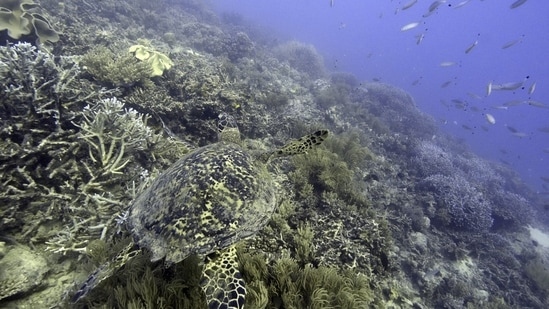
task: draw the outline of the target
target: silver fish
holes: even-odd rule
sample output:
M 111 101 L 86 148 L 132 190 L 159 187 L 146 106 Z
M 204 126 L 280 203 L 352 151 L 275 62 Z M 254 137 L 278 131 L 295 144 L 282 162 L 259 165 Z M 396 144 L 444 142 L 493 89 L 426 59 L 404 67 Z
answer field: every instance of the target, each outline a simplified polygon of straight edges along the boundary
M 452 80 L 448 80 L 450 81 L 447 81 L 440 85 L 442 86 L 439 87 L 444 88 L 445 88 L 449 86 L 452 82 Z
M 448 1 L 444 0 L 436 0 L 438 1 L 434 1 L 429 7 L 428 12 L 430 13 L 437 9 L 440 5 L 445 3 Z
M 416 36 L 417 41 L 416 39 L 416 44 L 419 45 L 422 41 L 425 35 L 423 33 Z
M 476 40 L 474 40 L 476 41 L 472 43 L 465 51 L 466 55 L 467 54 L 473 50 L 478 44 L 479 43 L 478 39 Z
M 549 106 L 545 103 L 533 100 L 527 100 L 526 103 L 531 106 L 541 108 L 549 108 Z
M 401 10 L 405 10 L 410 8 L 417 3 L 417 0 L 411 0 L 411 1 L 404 5 L 401 9 Z
M 487 122 L 493 125 L 497 122 L 496 121 L 493 115 L 487 113 L 486 115 L 485 113 L 485 118 Z
M 520 42 L 521 42 L 521 39 L 514 39 L 516 40 L 509 41 L 503 45 L 502 46 L 501 48 L 504 49 L 510 48 L 511 47 Z
M 399 30 L 403 31 L 407 31 L 417 27 L 420 23 L 418 22 L 413 22 L 411 23 L 410 23 L 404 26 Z
M 487 91 L 487 96 L 489 96 L 491 94 L 492 90 L 492 82 L 489 82 L 486 89 Z
M 446 61 L 442 62 L 438 65 L 442 67 L 448 67 L 453 66 L 457 63 L 456 62 L 450 61 Z
M 495 85 L 491 86 L 493 87 L 493 90 L 515 90 L 523 86 L 524 81 L 520 81 L 522 82 L 510 82 L 502 84 Z
M 536 82 L 534 82 L 529 88 L 528 93 L 529 95 L 533 94 L 536 88 Z
M 463 1 L 454 6 L 454 10 L 455 9 L 462 7 L 467 4 L 470 0 L 467 0 Z
M 518 7 L 524 4 L 527 0 L 518 0 L 516 1 L 510 5 L 510 8 L 513 9 Z

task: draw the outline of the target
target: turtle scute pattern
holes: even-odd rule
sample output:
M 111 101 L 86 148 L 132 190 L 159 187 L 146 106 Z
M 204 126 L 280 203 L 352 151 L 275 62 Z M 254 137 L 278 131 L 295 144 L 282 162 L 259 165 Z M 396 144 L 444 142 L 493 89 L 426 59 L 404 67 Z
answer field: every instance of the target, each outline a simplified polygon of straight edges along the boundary
M 204 255 L 227 247 L 242 239 L 254 234 L 267 223 L 276 206 L 275 189 L 272 178 L 263 164 L 259 164 L 237 144 L 221 141 L 214 144 L 199 148 L 178 161 L 157 178 L 149 188 L 139 196 L 132 206 L 130 213 L 130 226 L 138 244 L 149 249 L 152 253 L 152 260 L 156 261 L 165 257 L 167 263 L 177 263 L 192 254 Z

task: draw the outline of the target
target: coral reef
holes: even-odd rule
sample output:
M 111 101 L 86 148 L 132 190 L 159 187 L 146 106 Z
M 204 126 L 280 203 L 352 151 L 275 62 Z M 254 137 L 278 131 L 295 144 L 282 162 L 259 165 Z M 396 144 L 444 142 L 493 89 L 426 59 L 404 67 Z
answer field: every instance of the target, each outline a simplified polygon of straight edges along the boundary
M 317 52 L 314 46 L 305 44 L 297 41 L 290 41 L 275 48 L 274 52 L 278 59 L 288 62 L 291 66 L 299 71 L 306 73 L 310 78 L 315 79 L 324 77 L 326 73 L 322 56 Z
M 63 307 L 63 294 L 127 243 L 124 221 L 128 204 L 157 174 L 192 148 L 212 142 L 218 136 L 215 124 L 220 113 L 233 114 L 248 147 L 259 153 L 321 127 L 336 133 L 326 144 L 302 157 L 279 158 L 273 172 L 282 184 L 278 209 L 266 228 L 239 248 L 240 263 L 248 288 L 247 306 L 251 308 L 430 308 L 544 308 L 547 301 L 547 249 L 531 238 L 525 225 L 539 226 L 546 215 L 547 200 L 526 188 L 511 169 L 472 154 L 464 144 L 441 133 L 431 118 L 418 110 L 411 95 L 389 84 L 359 81 L 349 73 L 327 73 L 320 54 L 312 46 L 294 41 L 281 44 L 237 15 L 218 17 L 201 0 L 170 1 L 60 1 L 0 0 L 0 36 L 18 36 L 23 41 L 38 39 L 40 44 L 18 43 L 0 47 L 0 263 L 7 264 L 15 247 L 32 248 L 33 259 L 46 261 L 37 272 L 24 262 L 19 273 L 29 273 L 28 280 L 0 280 L 0 296 L 12 295 L 0 301 L 0 307 Z M 134 307 L 198 308 L 205 303 L 199 287 L 201 267 L 196 256 L 169 267 L 151 262 L 145 252 L 92 291 L 88 302 L 77 306 L 89 308 Z M 47 53 L 44 47 L 57 39 L 58 28 L 64 33 Z M 6 25 L 8 16 L 17 22 Z

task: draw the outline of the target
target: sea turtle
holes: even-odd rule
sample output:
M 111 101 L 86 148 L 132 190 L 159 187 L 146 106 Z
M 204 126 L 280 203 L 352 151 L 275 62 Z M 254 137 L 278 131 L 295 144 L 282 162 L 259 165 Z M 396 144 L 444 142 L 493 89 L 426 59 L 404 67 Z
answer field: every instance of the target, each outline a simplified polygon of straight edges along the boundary
M 320 130 L 289 143 L 277 150 L 255 154 L 243 148 L 239 131 L 232 117 L 222 113 L 219 120 L 219 141 L 192 151 L 176 162 L 154 180 L 152 184 L 139 195 L 129 207 L 128 223 L 134 242 L 109 263 L 98 268 L 72 297 L 72 302 L 77 302 L 100 282 L 109 276 L 142 248 L 150 251 L 152 262 L 164 259 L 167 264 L 176 263 L 192 255 L 205 257 L 202 285 L 209 308 L 244 308 L 245 284 L 239 271 L 234 243 L 255 234 L 266 225 L 277 205 L 274 181 L 267 169 L 267 164 L 272 158 L 303 153 L 324 141 L 328 135 L 328 130 Z

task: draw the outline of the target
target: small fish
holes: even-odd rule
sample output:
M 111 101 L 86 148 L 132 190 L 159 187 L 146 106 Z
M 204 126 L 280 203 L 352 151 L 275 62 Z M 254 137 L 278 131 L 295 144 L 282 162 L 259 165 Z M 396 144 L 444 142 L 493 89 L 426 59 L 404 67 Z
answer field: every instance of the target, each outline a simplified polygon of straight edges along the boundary
M 502 46 L 501 48 L 504 49 L 510 48 L 511 47 L 522 41 L 521 39 L 514 39 L 516 40 L 509 41 L 503 45 Z
M 523 132 L 514 132 L 516 133 L 512 133 L 512 135 L 519 138 L 523 138 L 528 136 L 529 135 Z
M 444 67 L 448 67 L 456 65 L 456 62 L 450 61 L 443 61 L 445 62 L 441 62 L 439 65 L 439 66 Z
M 506 126 L 507 129 L 512 133 L 518 133 L 519 131 L 513 127 L 511 126 Z
M 502 105 L 505 106 L 510 107 L 514 106 L 518 106 L 522 105 L 526 103 L 525 101 L 517 100 L 513 100 L 511 101 L 506 102 Z
M 486 115 L 485 113 L 485 118 L 487 122 L 493 125 L 497 122 L 496 121 L 493 115 L 487 113 Z
M 478 107 L 474 106 L 472 106 L 471 108 L 470 106 L 470 110 L 474 112 L 480 112 L 480 109 Z
M 447 2 L 446 0 L 436 0 L 438 1 L 434 1 L 429 7 L 428 12 L 431 13 L 436 10 L 439 6 Z
M 471 130 L 473 129 L 469 126 L 464 124 L 463 126 L 462 124 L 462 128 L 466 130 Z
M 545 182 L 549 183 L 549 177 L 546 177 L 542 176 L 539 178 Z
M 492 106 L 492 108 L 497 109 L 504 110 L 508 110 L 508 107 L 507 106 L 497 105 L 496 106 Z
M 529 95 L 533 94 L 536 88 L 536 82 L 534 82 L 529 88 L 528 93 Z
M 523 86 L 524 82 L 525 81 L 520 81 L 522 82 L 511 82 L 498 85 L 497 84 L 497 89 L 493 89 L 496 90 L 515 90 Z
M 479 100 L 483 98 L 482 97 L 474 93 L 468 92 L 467 95 L 472 98 L 475 99 Z
M 417 79 L 413 81 L 412 84 L 413 86 L 417 86 L 415 85 L 419 84 L 420 80 L 421 79 Z
M 410 8 L 417 3 L 417 0 L 411 0 L 411 1 L 404 5 L 401 9 L 401 10 L 405 10 Z
M 403 31 L 407 31 L 415 28 L 421 23 L 417 22 L 413 22 L 411 23 L 410 23 L 404 26 L 399 30 Z
M 544 147 L 543 152 L 548 153 L 549 153 L 549 148 L 545 148 Z
M 466 54 L 470 53 L 478 44 L 479 43 L 478 39 L 474 41 L 465 51 Z
M 470 0 L 465 0 L 461 2 L 454 6 L 454 10 L 455 9 L 462 7 L 467 4 Z
M 487 96 L 489 96 L 491 94 L 492 90 L 492 82 L 490 81 L 487 86 L 486 91 L 487 89 Z
M 546 104 L 545 103 L 533 100 L 526 100 L 528 101 L 524 101 L 529 105 L 534 107 L 543 108 L 549 108 L 549 106 Z
M 334 0 L 330 0 L 330 7 L 333 7 L 334 5 Z
M 416 45 L 419 45 L 421 43 L 425 36 L 425 34 L 421 33 L 423 34 L 420 34 L 416 35 Z
M 510 5 L 510 8 L 513 9 L 518 7 L 524 4 L 527 0 L 518 0 L 516 1 Z
M 448 80 L 450 81 L 447 81 L 440 85 L 442 86 L 439 87 L 444 88 L 445 88 L 449 86 L 452 82 L 452 80 Z
M 482 130 L 486 132 L 490 131 L 489 130 L 489 128 L 483 125 L 481 125 Z
M 549 126 L 545 126 L 547 127 L 538 128 L 537 130 L 544 133 L 549 133 Z

